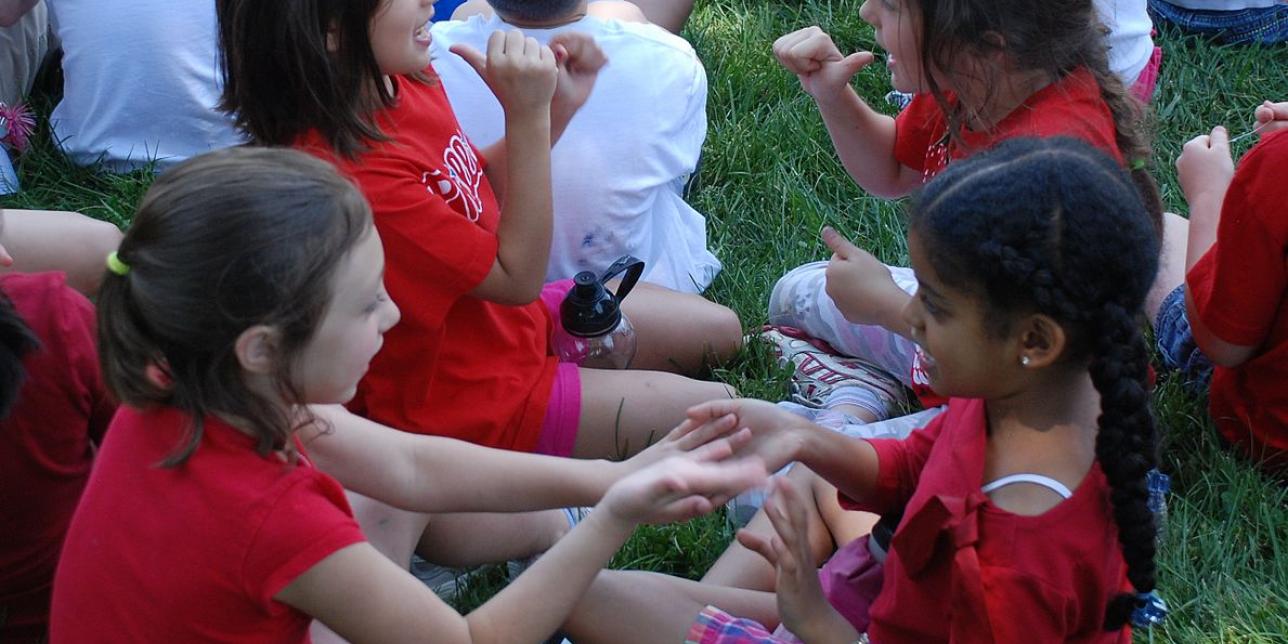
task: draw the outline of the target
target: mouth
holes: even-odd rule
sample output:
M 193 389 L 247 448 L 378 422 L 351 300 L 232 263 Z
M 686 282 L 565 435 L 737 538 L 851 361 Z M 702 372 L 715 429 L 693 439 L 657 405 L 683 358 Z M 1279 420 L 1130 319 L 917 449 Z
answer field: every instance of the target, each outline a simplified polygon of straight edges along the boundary
M 431 44 L 432 38 L 430 30 L 430 24 L 427 20 L 427 22 L 418 27 L 413 34 L 414 41 L 419 45 L 427 46 Z

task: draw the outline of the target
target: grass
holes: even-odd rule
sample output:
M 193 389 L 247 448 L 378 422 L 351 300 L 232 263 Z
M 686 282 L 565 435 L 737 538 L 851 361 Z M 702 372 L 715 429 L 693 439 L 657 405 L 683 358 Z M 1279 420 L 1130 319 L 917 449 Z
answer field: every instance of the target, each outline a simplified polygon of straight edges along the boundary
M 867 196 L 850 181 L 837 162 L 816 110 L 794 80 L 771 60 L 768 46 L 776 36 L 809 23 L 824 25 L 846 50 L 872 47 L 871 30 L 857 18 L 858 1 L 761 2 L 753 0 L 700 1 L 686 33 L 700 52 L 710 76 L 710 131 L 693 204 L 708 216 L 711 243 L 726 268 L 708 295 L 736 309 L 749 329 L 764 321 L 766 296 L 775 279 L 795 265 L 827 256 L 817 234 L 823 225 L 834 226 L 887 262 L 907 262 L 899 204 Z M 1143 642 L 1281 642 L 1288 638 L 1288 487 L 1264 477 L 1220 446 L 1205 412 L 1205 402 L 1189 398 L 1165 378 L 1156 395 L 1156 408 L 1165 430 L 1164 469 L 1173 475 L 1174 492 L 1160 556 L 1161 587 L 1173 610 L 1164 627 L 1136 636 Z M 1252 108 L 1265 98 L 1288 99 L 1288 47 L 1231 49 L 1164 30 L 1159 37 L 1166 59 L 1154 104 L 1157 175 L 1169 210 L 1185 212 L 1172 163 L 1186 140 L 1222 122 L 1237 136 L 1252 127 Z M 0 200 L 0 206 L 77 210 L 124 226 L 151 178 L 146 173 L 108 177 L 69 165 L 44 135 L 18 165 L 26 192 Z M 718 515 L 681 525 L 641 529 L 615 559 L 614 566 L 657 570 L 696 578 L 712 562 L 732 536 Z M 784 375 L 761 350 L 753 348 L 717 374 L 748 395 L 777 399 L 784 395 Z M 872 68 L 860 73 L 855 86 L 880 109 L 890 110 L 880 98 L 889 88 L 885 70 Z M 494 573 L 460 601 L 463 606 L 478 604 L 502 582 Z M 1236 145 L 1241 153 L 1252 141 Z

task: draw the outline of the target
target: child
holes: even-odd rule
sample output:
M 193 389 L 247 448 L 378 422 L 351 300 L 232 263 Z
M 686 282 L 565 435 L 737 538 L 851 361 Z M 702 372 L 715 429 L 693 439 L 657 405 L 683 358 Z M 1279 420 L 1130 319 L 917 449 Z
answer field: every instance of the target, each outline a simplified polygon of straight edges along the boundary
M 61 273 L 7 274 L 0 276 L 0 526 L 5 526 L 0 544 L 0 641 L 13 644 L 39 643 L 47 640 L 51 588 L 59 553 L 76 504 L 89 476 L 95 453 L 114 410 L 100 376 L 94 340 L 94 309 L 87 299 L 69 287 Z
M 1155 184 L 1144 167 L 1150 153 L 1139 119 L 1139 103 L 1128 96 L 1120 80 L 1109 71 L 1102 31 L 1091 0 L 1049 2 L 962 0 L 867 0 L 859 15 L 875 27 L 876 43 L 888 51 L 885 62 L 896 90 L 917 94 L 897 119 L 878 114 L 849 87 L 849 80 L 876 58 L 868 51 L 843 56 L 828 35 L 815 26 L 783 36 L 774 45 L 774 54 L 816 101 L 843 165 L 860 186 L 874 195 L 894 198 L 906 195 L 955 161 L 1016 136 L 1073 136 L 1094 145 L 1129 167 L 1150 211 L 1162 217 Z M 834 255 L 830 263 L 817 262 L 797 268 L 778 281 L 770 297 L 770 324 L 797 328 L 842 354 L 870 361 L 913 388 L 929 406 L 942 401 L 927 386 L 900 313 L 916 284 L 906 269 L 889 269 L 835 233 L 823 235 Z M 866 411 L 853 405 L 855 387 L 846 387 L 845 359 L 793 342 L 788 334 L 770 333 L 784 358 L 800 364 L 821 364 L 825 368 L 797 372 L 797 387 L 814 391 L 817 404 L 859 415 Z
M 1200 394 L 1210 386 L 1209 413 L 1223 437 L 1272 473 L 1288 474 L 1288 413 L 1283 402 L 1288 380 L 1288 266 L 1284 265 L 1288 244 L 1288 218 L 1283 211 L 1288 199 L 1282 171 L 1288 163 L 1288 136 L 1279 125 L 1288 123 L 1288 110 L 1275 120 L 1277 104 L 1266 104 L 1257 108 L 1257 123 L 1262 126 L 1261 142 L 1243 157 L 1236 169 L 1231 158 L 1228 133 L 1222 126 L 1187 143 L 1177 163 L 1178 177 L 1190 209 L 1189 221 L 1169 215 L 1169 246 L 1160 280 L 1175 288 L 1163 300 L 1151 305 L 1159 351 L 1165 366 L 1181 371 L 1190 390 Z
M 594 459 L 632 453 L 645 445 L 656 428 L 678 423 L 689 404 L 730 395 L 727 387 L 660 372 L 594 370 L 557 362 L 548 345 L 559 318 L 553 314 L 571 282 L 542 286 L 551 238 L 550 146 L 588 95 L 604 59 L 589 37 L 570 33 L 551 39 L 551 50 L 516 32 L 492 34 L 486 56 L 468 47 L 455 48 L 483 76 L 506 110 L 506 138 L 480 155 L 461 132 L 441 87 L 431 77 L 428 20 L 434 10 L 427 0 L 353 2 L 224 0 L 220 4 L 221 35 L 227 78 L 223 104 L 258 144 L 294 146 L 336 163 L 369 197 L 388 258 L 389 293 L 403 305 L 403 318 L 361 384 L 351 409 L 376 421 L 412 432 L 456 437 L 488 446 Z M 709 351 L 726 358 L 739 347 L 741 330 L 734 313 L 697 296 L 639 287 L 625 301 L 625 312 L 637 330 L 638 348 L 634 368 L 698 371 Z
M 757 401 L 716 401 L 691 411 L 695 423 L 734 415 L 757 435 L 750 445 L 771 467 L 797 459 L 836 486 L 849 508 L 903 513 L 887 552 L 878 596 L 860 613 L 838 614 L 823 598 L 807 541 L 813 539 L 798 493 L 784 495 L 769 507 L 779 542 L 753 541 L 753 545 L 778 563 L 779 612 L 784 626 L 805 642 L 855 642 L 863 631 L 875 642 L 1130 641 L 1129 617 L 1139 625 L 1155 618 L 1155 520 L 1146 505 L 1145 473 L 1155 464 L 1155 433 L 1146 386 L 1148 354 L 1136 321 L 1158 266 L 1159 239 L 1135 189 L 1115 160 L 1076 140 L 1014 139 L 949 168 L 913 199 L 908 246 L 920 289 L 904 310 L 905 323 L 929 357 L 928 374 L 937 391 L 953 397 L 944 413 L 905 440 L 856 440 L 807 422 L 775 406 Z M 755 608 L 732 591 L 646 573 L 602 573 L 567 627 L 576 641 L 795 642 L 705 604 L 725 600 L 738 616 Z M 760 611 L 763 623 L 773 626 L 780 617 Z
M 690 517 L 765 477 L 755 461 L 731 464 L 703 462 L 729 454 L 733 444 L 726 439 L 641 470 L 646 463 L 683 451 L 713 436 L 706 430 L 672 435 L 630 463 L 572 462 L 483 448 L 447 439 L 412 436 L 322 408 L 320 420 L 302 405 L 345 403 L 399 313 L 382 286 L 383 254 L 367 206 L 358 190 L 323 162 L 292 150 L 229 149 L 192 160 L 163 175 L 147 194 L 118 252 L 107 259 L 110 272 L 99 299 L 99 335 L 104 378 L 121 403 L 71 526 L 53 588 L 52 641 L 305 641 L 309 619 L 316 618 L 350 641 L 407 641 L 431 634 L 440 641 L 539 641 L 550 632 L 637 521 Z M 464 619 L 364 542 L 339 486 L 418 511 L 514 511 L 604 500 L 597 509 L 508 589 Z
M 611 62 L 597 77 L 594 91 L 552 151 L 554 216 L 552 249 L 546 269 L 546 280 L 567 279 L 584 270 L 601 271 L 625 253 L 646 260 L 644 280 L 674 290 L 693 293 L 703 292 L 721 269 L 720 261 L 707 249 L 706 220 L 681 195 L 686 180 L 697 166 L 706 134 L 707 75 L 690 44 L 656 25 L 604 17 L 604 7 L 633 6 L 627 3 L 572 0 L 538 3 L 492 0 L 488 13 L 465 21 L 439 24 L 432 30 L 434 65 L 464 131 L 474 142 L 491 143 L 503 137 L 505 116 L 497 99 L 466 61 L 449 53 L 457 43 L 482 48 L 491 34 L 500 29 L 518 28 L 544 45 L 562 33 L 579 32 L 592 37 Z

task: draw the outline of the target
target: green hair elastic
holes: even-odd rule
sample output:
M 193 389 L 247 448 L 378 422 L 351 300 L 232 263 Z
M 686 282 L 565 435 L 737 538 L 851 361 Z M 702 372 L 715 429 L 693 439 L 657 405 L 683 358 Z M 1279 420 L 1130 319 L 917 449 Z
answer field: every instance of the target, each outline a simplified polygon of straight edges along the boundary
M 106 261 L 106 265 L 109 271 L 118 276 L 124 276 L 128 274 L 130 270 L 130 266 L 120 259 L 116 251 L 112 251 L 107 256 Z
M 1132 161 L 1129 167 L 1133 171 L 1144 170 L 1147 166 L 1147 159 L 1139 158 Z

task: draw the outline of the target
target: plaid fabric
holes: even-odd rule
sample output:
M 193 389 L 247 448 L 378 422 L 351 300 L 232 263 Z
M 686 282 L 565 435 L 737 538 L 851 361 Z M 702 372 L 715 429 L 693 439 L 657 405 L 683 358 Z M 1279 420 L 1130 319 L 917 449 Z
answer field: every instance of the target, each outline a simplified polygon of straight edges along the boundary
M 685 644 L 783 644 L 792 641 L 776 637 L 768 631 L 759 623 L 749 619 L 735 617 L 713 606 L 707 606 L 700 613 L 686 636 Z

